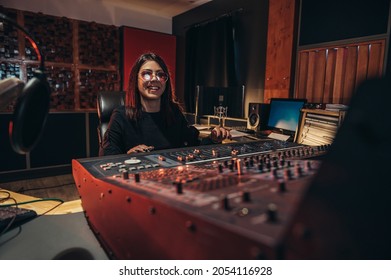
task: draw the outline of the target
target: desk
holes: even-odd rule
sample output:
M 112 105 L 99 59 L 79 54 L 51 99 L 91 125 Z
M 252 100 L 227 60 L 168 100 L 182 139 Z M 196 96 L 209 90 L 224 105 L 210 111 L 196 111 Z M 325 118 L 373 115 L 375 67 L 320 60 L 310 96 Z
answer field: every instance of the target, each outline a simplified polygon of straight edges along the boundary
M 108 258 L 88 225 L 81 207 L 80 200 L 66 202 L 46 214 L 24 224 L 21 227 L 12 229 L 0 237 L 0 260 L 38 260 L 61 259 L 94 259 L 107 260 Z M 26 208 L 34 209 L 39 215 L 43 213 L 57 205 L 57 201 L 45 201 L 43 202 L 22 205 Z M 19 202 L 32 200 L 37 198 L 10 192 L 15 199 Z
M 232 135 L 232 140 L 227 139 L 223 140 L 223 144 L 234 142 L 239 142 L 255 140 L 259 140 L 260 138 L 254 135 L 239 131 L 234 129 L 230 129 L 231 137 Z M 194 126 L 200 133 L 200 137 L 203 138 L 209 137 L 212 127 L 203 125 L 194 125 Z M 229 127 L 226 128 L 229 129 Z
M 37 202 L 26 204 L 24 204 L 20 207 L 24 208 L 29 209 L 36 211 L 38 215 L 44 214 L 47 215 L 59 215 L 73 213 L 83 212 L 80 199 L 77 200 L 65 202 L 60 205 L 58 201 L 48 200 L 44 200 Z M 31 201 L 36 200 L 40 200 L 40 198 L 35 197 L 22 194 L 14 192 L 4 189 L 0 188 L 0 191 L 8 192 L 12 198 L 13 198 L 19 203 Z M 7 200 L 1 203 L 0 204 L 4 204 L 13 203 L 13 200 Z

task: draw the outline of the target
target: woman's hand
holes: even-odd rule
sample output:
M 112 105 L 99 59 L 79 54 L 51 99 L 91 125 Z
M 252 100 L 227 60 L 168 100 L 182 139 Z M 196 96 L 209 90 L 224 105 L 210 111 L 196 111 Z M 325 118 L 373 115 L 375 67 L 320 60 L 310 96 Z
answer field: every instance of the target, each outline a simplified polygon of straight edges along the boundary
M 210 135 L 211 138 L 213 142 L 217 143 L 221 143 L 224 139 L 232 139 L 232 137 L 229 130 L 221 126 L 216 126 L 212 131 Z
M 143 144 L 136 146 L 132 148 L 127 151 L 127 154 L 143 152 L 149 152 L 153 150 L 155 148 L 152 146 L 147 146 Z

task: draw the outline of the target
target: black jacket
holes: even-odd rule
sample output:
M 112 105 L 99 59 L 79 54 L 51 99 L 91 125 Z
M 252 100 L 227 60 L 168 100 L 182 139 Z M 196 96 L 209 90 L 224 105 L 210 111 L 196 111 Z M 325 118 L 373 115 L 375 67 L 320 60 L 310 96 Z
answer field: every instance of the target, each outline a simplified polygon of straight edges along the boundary
M 151 113 L 143 112 L 141 119 L 135 120 L 130 119 L 125 115 L 125 106 L 120 106 L 113 111 L 107 130 L 104 136 L 103 142 L 99 152 L 99 156 L 107 155 L 122 154 L 126 154 L 128 150 L 135 146 L 142 144 L 149 146 L 154 146 L 155 150 L 184 147 L 187 146 L 196 146 L 200 144 L 199 133 L 195 127 L 189 125 L 183 114 L 178 110 L 174 111 L 175 117 L 175 122 L 169 126 L 165 124 L 164 119 L 160 112 L 156 113 Z

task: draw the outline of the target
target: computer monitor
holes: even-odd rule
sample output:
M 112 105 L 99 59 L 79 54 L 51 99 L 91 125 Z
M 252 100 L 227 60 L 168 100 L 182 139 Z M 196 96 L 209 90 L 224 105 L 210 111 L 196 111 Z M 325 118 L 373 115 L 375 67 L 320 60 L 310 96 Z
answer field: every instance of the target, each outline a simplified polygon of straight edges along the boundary
M 270 105 L 270 109 L 268 121 L 268 129 L 277 132 L 287 135 L 294 136 L 299 124 L 301 110 L 307 101 L 306 99 L 282 98 L 271 98 Z
M 222 106 L 223 107 L 227 107 L 227 117 L 234 118 L 243 118 L 244 112 L 244 86 L 230 87 L 217 87 L 197 86 L 196 89 L 195 103 L 196 103 L 196 116 L 215 115 L 214 107 Z

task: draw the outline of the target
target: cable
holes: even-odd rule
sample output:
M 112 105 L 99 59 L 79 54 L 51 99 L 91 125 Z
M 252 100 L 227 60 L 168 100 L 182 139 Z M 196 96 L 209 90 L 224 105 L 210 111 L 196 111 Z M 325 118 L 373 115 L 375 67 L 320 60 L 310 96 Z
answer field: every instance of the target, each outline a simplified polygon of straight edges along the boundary
M 17 203 L 7 204 L 1 204 L 0 207 L 6 207 L 11 206 L 22 205 L 27 204 L 40 202 L 47 201 L 54 201 L 61 202 L 61 204 L 65 202 L 61 199 L 55 198 L 40 198 L 42 199 L 38 199 L 26 201 Z M 13 198 L 10 199 L 14 200 Z
M 56 205 L 48 210 L 37 216 L 38 217 L 42 216 L 55 209 L 64 203 L 65 202 L 61 199 L 55 198 L 45 198 L 33 200 L 31 200 L 17 203 L 15 199 L 12 198 L 10 198 L 16 202 L 12 204 L 4 204 L 0 205 L 0 209 L 2 207 L 17 206 L 26 204 L 37 203 L 47 201 L 55 201 L 60 203 Z
M 6 232 L 7 232 L 10 227 L 11 227 L 17 216 L 17 212 L 15 210 L 15 214 L 11 219 L 8 224 L 0 233 L 0 239 L 2 235 Z M 14 202 L 14 207 L 15 205 L 17 209 L 18 208 L 18 204 L 16 200 L 14 198 L 10 197 L 9 196 L 8 200 L 13 200 Z M 0 205 L 0 207 L 5 207 L 2 205 Z
M 8 196 L 4 198 L 2 196 L 0 199 L 0 203 L 4 201 L 6 201 L 10 199 L 11 195 L 12 194 L 8 191 L 0 190 L 0 193 L 4 193 Z
M 0 211 L 2 207 L 3 208 L 8 207 L 13 207 L 19 208 L 19 205 L 29 204 L 33 203 L 37 203 L 47 201 L 55 201 L 60 203 L 56 205 L 55 206 L 50 208 L 46 211 L 30 220 L 30 221 L 40 217 L 55 209 L 64 203 L 64 201 L 60 199 L 56 198 L 47 198 L 32 200 L 17 203 L 16 199 L 15 199 L 11 197 L 9 192 L 5 191 L 0 191 L 9 195 L 7 198 L 1 198 L 1 201 L 11 200 L 15 203 L 3 204 L 0 205 Z M 7 232 L 14 222 L 18 214 L 15 210 L 15 214 L 10 221 L 6 227 L 0 233 L 0 239 L 4 233 Z M 0 243 L 0 247 L 3 244 L 5 243 Z

